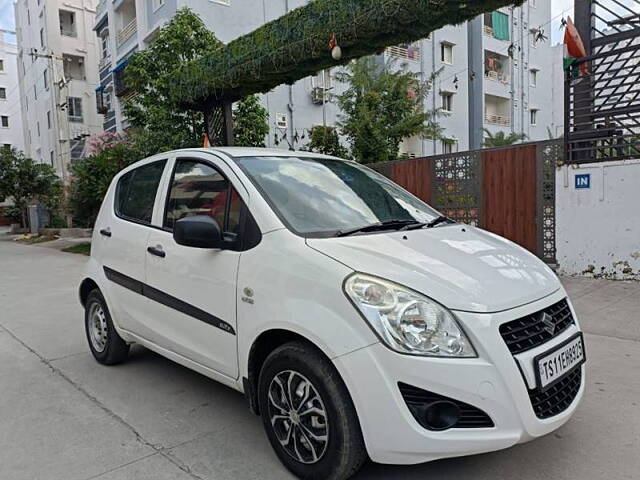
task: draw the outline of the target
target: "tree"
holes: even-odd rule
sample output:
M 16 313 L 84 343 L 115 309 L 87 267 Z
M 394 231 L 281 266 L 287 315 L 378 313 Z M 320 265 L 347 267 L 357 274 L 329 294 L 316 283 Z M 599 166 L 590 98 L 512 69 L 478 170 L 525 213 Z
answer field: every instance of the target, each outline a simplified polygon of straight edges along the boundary
M 342 158 L 349 158 L 349 151 L 343 146 L 341 145 L 339 135 L 335 127 L 314 126 L 309 133 L 310 140 L 305 149 L 309 151 L 330 155 Z
M 122 138 L 110 142 L 108 146 L 99 149 L 81 162 L 76 163 L 71 167 L 72 179 L 69 194 L 69 206 L 76 224 L 90 228 L 94 223 L 105 195 L 115 175 L 122 169 L 146 156 L 146 152 L 138 144 L 146 140 L 134 136 L 132 139 Z
M 404 67 L 395 70 L 393 60 L 383 64 L 377 63 L 371 56 L 353 62 L 336 75 L 337 79 L 348 84 L 347 90 L 336 96 L 338 105 L 343 113 L 340 118 L 339 125 L 343 134 L 348 137 L 354 159 L 362 163 L 370 163 L 397 159 L 400 145 L 403 139 L 416 135 L 432 139 L 441 138 L 443 130 L 436 121 L 439 111 L 424 111 L 423 100 L 429 90 L 430 82 L 421 82 L 415 73 L 407 71 Z
M 139 131 L 139 135 L 145 138 L 150 154 L 173 149 L 192 147 L 201 145 L 205 129 L 202 113 L 187 109 L 168 94 L 176 81 L 176 73 L 190 61 L 210 55 L 217 49 L 221 48 L 222 44 L 205 26 L 201 19 L 188 8 L 183 8 L 178 11 L 171 21 L 161 28 L 153 42 L 149 47 L 134 54 L 125 68 L 125 82 L 136 94 L 125 102 L 125 113 L 131 125 Z
M 33 202 L 41 204 L 51 212 L 59 208 L 62 191 L 62 183 L 52 167 L 48 165 L 36 163 L 15 149 L 5 147 L 0 150 L 0 200 L 11 199 L 16 207 L 20 210 L 23 228 L 27 225 L 26 216 L 26 210 L 29 204 Z
M 234 111 L 234 121 L 235 145 L 247 147 L 265 147 L 265 138 L 269 132 L 268 118 L 269 116 L 268 111 L 259 103 L 259 99 L 257 95 L 250 95 L 238 102 Z
M 502 131 L 497 132 L 495 135 L 487 129 L 484 129 L 486 136 L 483 145 L 486 148 L 492 148 L 512 145 L 524 140 L 528 137 L 524 134 L 511 133 L 507 135 Z

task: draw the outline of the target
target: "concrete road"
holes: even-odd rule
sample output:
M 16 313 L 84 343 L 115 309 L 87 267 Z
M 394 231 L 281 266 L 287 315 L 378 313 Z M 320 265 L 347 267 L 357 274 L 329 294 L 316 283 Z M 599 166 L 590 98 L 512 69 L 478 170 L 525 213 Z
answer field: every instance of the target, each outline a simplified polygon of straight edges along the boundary
M 85 258 L 36 246 L 24 246 L 0 241 L 0 480 L 86 480 L 90 479 L 111 480 L 276 479 L 291 478 L 276 459 L 263 432 L 260 420 L 248 412 L 242 395 L 141 348 L 133 348 L 130 362 L 116 367 L 102 367 L 93 360 L 86 345 L 76 287 Z M 558 432 L 531 443 L 500 452 L 409 467 L 367 465 L 357 479 L 407 479 L 456 480 L 511 479 L 543 480 L 640 479 L 640 284 L 581 279 L 564 279 L 587 331 L 588 381 L 586 397 L 574 418 Z

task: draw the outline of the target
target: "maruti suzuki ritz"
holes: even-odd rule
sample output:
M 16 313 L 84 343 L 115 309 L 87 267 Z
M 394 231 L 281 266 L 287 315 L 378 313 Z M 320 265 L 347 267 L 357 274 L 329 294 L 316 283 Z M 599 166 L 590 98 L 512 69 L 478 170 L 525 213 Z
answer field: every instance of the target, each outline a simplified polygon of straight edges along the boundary
M 109 189 L 96 222 L 91 256 L 79 289 L 89 347 L 98 362 L 109 365 L 124 361 L 134 342 L 245 394 L 251 411 L 261 415 L 269 441 L 282 463 L 301 479 L 347 479 L 368 459 L 388 464 L 411 464 L 502 449 L 552 433 L 571 418 L 584 392 L 584 341 L 571 303 L 554 272 L 528 251 L 492 233 L 454 222 L 376 172 L 357 163 L 317 154 L 263 149 L 217 148 L 173 151 L 141 161 L 118 173 Z

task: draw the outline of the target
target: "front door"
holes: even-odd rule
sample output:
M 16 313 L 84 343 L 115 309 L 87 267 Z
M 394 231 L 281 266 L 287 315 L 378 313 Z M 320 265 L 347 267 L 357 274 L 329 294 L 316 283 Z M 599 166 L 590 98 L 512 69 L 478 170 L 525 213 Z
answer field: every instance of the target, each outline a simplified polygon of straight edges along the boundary
M 229 167 L 215 157 L 208 154 L 201 158 L 177 158 L 167 190 L 166 202 L 161 229 L 156 229 L 148 236 L 147 247 L 146 277 L 148 288 L 147 296 L 151 299 L 150 314 L 146 317 L 150 323 L 146 336 L 161 346 L 232 378 L 237 378 L 238 372 L 236 330 L 236 284 L 240 253 L 231 249 L 215 250 L 179 246 L 172 237 L 173 224 L 181 218 L 194 215 L 208 215 L 215 219 L 228 237 L 233 238 L 240 233 L 241 194 L 246 196 L 246 191 L 240 186 L 237 190 L 228 179 L 233 175 Z

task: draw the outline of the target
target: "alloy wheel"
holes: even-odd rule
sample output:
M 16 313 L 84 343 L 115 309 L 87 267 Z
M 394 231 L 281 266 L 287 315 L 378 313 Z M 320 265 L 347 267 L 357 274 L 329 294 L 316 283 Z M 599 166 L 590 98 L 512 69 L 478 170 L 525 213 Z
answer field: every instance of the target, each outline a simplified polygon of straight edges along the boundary
M 327 450 L 329 434 L 329 428 L 325 406 L 317 390 L 307 378 L 298 372 L 289 370 L 278 373 L 272 380 L 268 390 L 268 413 L 272 427 L 278 440 L 285 451 L 294 459 L 305 464 L 314 464 L 321 460 Z

